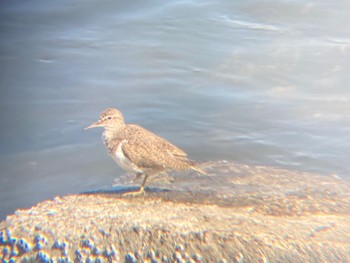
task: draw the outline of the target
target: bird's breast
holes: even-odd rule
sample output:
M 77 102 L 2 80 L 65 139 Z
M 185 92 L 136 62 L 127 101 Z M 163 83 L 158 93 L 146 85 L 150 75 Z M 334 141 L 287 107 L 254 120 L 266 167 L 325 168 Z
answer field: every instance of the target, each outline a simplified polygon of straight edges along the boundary
M 122 140 L 124 141 L 119 142 L 116 148 L 115 147 L 116 150 L 112 153 L 111 154 L 113 158 L 121 168 L 131 173 L 143 173 L 143 171 L 128 159 L 125 155 L 122 148 L 123 144 L 128 142 L 126 140 Z

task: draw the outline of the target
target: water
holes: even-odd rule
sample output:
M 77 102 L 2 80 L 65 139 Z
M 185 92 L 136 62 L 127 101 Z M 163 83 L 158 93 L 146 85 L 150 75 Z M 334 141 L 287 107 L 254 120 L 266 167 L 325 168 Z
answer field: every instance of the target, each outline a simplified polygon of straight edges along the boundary
M 350 18 L 348 14 L 350 3 L 344 0 L 334 2 L 325 0 L 313 1 L 174 1 L 41 1 L 3 1 L 0 5 L 0 67 L 0 116 L 1 128 L 0 151 L 0 219 L 20 208 L 29 207 L 40 201 L 56 196 L 85 191 L 112 185 L 114 179 L 124 174 L 107 155 L 100 139 L 101 130 L 82 132 L 83 128 L 96 120 L 101 111 L 108 107 L 118 107 L 124 114 L 127 122 L 140 124 L 183 148 L 193 159 L 205 161 L 226 159 L 247 164 L 258 164 L 339 176 L 349 179 L 348 157 L 350 153 L 350 90 L 347 86 L 350 81 Z

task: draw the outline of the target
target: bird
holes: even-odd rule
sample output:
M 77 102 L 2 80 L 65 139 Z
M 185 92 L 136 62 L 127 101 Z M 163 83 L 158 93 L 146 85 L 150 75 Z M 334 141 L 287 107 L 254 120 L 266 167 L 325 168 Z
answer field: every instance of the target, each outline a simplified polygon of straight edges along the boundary
M 185 152 L 165 139 L 136 124 L 126 124 L 123 115 L 118 109 L 112 108 L 108 108 L 101 113 L 98 120 L 85 128 L 87 130 L 92 128 L 103 127 L 104 131 L 102 135 L 103 142 L 109 154 L 121 168 L 134 175 L 136 180 L 143 176 L 143 180 L 141 185 L 138 190 L 129 192 L 129 194 L 139 194 L 143 193 L 147 179 L 166 170 L 174 170 L 181 171 L 190 169 L 202 174 L 206 174 L 194 161 L 190 160 Z

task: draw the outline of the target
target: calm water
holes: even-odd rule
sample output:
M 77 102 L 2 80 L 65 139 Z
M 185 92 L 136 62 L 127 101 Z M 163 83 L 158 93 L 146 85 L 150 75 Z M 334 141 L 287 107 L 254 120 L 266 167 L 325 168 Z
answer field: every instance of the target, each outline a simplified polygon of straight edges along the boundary
M 107 155 L 100 139 L 102 130 L 83 132 L 83 128 L 97 119 L 101 111 L 108 107 L 117 107 L 123 112 L 128 122 L 138 123 L 164 137 L 186 150 L 193 159 L 205 161 L 226 159 L 248 164 L 268 165 L 350 178 L 348 159 L 350 155 L 350 43 L 350 2 L 345 0 L 286 1 L 228 1 L 112 1 L 2 1 L 0 5 L 0 88 L 0 121 L 1 125 L 0 156 L 0 219 L 20 208 L 29 207 L 42 200 L 56 196 L 110 186 L 115 178 L 124 174 Z

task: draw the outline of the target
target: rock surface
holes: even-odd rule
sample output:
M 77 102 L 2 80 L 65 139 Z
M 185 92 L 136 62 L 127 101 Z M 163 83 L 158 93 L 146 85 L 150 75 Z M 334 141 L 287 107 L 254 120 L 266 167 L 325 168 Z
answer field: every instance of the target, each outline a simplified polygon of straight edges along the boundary
M 3 262 L 350 262 L 350 182 L 333 176 L 327 176 L 260 166 L 251 166 L 221 161 L 202 165 L 209 175 L 203 176 L 190 172 L 175 175 L 176 180 L 165 188 L 157 187 L 146 188 L 147 193 L 142 196 L 123 196 L 122 192 L 129 187 L 117 187 L 89 193 L 59 197 L 52 200 L 42 202 L 27 210 L 19 210 L 13 215 L 9 215 L 0 225 L 0 256 Z

